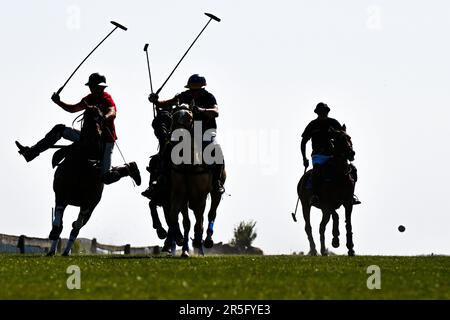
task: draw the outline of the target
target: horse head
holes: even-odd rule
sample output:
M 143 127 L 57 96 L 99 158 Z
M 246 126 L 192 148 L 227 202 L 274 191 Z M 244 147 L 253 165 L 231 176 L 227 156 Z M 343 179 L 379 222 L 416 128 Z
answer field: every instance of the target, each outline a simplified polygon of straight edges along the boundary
M 183 104 L 178 106 L 173 110 L 172 115 L 172 131 L 178 129 L 185 129 L 189 131 L 191 131 L 193 126 L 193 113 L 191 109 L 188 105 Z
M 355 157 L 355 151 L 353 150 L 353 146 L 351 138 L 347 133 L 345 123 L 339 131 L 333 128 L 329 129 L 333 140 L 334 150 L 335 155 L 343 157 L 349 161 L 353 161 Z
M 79 151 L 79 156 L 85 157 L 89 160 L 95 160 L 100 161 L 102 158 L 103 150 L 104 146 L 104 142 L 102 138 L 103 133 L 103 129 L 108 130 L 104 123 L 104 117 L 101 111 L 96 107 L 87 107 L 84 112 L 82 119 L 82 123 L 80 133 L 80 140 L 76 143 L 80 152 Z M 111 133 L 106 132 L 107 135 Z
M 104 117 L 100 110 L 96 107 L 89 107 L 85 109 L 83 114 L 81 131 L 81 135 L 85 137 L 91 137 L 100 138 L 102 134 L 103 128 L 103 123 Z

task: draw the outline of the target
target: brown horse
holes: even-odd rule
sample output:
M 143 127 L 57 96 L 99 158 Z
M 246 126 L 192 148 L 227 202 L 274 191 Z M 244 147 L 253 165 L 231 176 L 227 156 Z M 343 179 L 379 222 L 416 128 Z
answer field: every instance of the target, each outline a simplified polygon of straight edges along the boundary
M 190 147 L 191 153 L 189 158 L 190 162 L 176 164 L 172 163 L 172 167 L 170 177 L 171 183 L 169 225 L 169 238 L 173 239 L 177 242 L 183 240 L 183 244 L 182 257 L 189 257 L 189 236 L 186 230 L 184 235 L 181 234 L 178 224 L 178 216 L 180 211 L 184 208 L 189 207 L 194 213 L 196 221 L 194 228 L 194 232 L 193 247 L 198 249 L 200 254 L 204 254 L 203 247 L 212 248 L 213 244 L 212 236 L 215 217 L 221 198 L 221 194 L 212 193 L 212 174 L 211 170 L 207 165 L 203 163 L 202 156 L 197 150 L 202 150 L 201 146 L 195 146 L 195 139 L 191 139 Z M 177 129 L 182 130 L 190 137 L 192 137 L 193 127 L 193 114 L 190 108 L 181 106 L 176 109 L 173 114 L 173 122 L 172 131 Z M 211 193 L 211 206 L 208 216 L 209 222 L 205 242 L 203 242 L 203 233 L 204 213 L 206 205 L 207 197 Z M 225 181 L 225 172 L 222 179 Z
M 77 220 L 73 222 L 69 240 L 63 254 L 65 256 L 69 255 L 74 242 L 78 235 L 80 230 L 89 220 L 93 211 L 99 202 L 101 198 L 104 186 L 101 178 L 100 163 L 104 149 L 104 143 L 101 137 L 101 130 L 102 116 L 100 112 L 97 108 L 93 107 L 85 110 L 83 114 L 83 122 L 80 134 L 80 140 L 56 152 L 53 157 L 52 162 L 54 167 L 58 166 L 54 176 L 53 188 L 55 193 L 55 214 L 51 231 L 49 237 L 52 242 L 52 246 L 47 256 L 55 255 L 57 246 L 63 227 L 63 216 L 65 208 L 69 205 L 80 207 L 80 211 Z
M 352 170 L 353 166 L 348 162 L 354 160 L 355 154 L 350 136 L 346 132 L 345 124 L 341 130 L 331 130 L 334 146 L 333 157 L 328 161 L 323 170 L 322 179 L 324 180 L 319 194 L 320 201 L 317 207 L 321 210 L 323 214 L 319 229 L 322 255 L 327 255 L 327 250 L 325 244 L 325 232 L 326 226 L 332 216 L 333 220 L 333 239 L 332 244 L 335 248 L 339 247 L 339 217 L 336 210 L 344 205 L 345 210 L 346 236 L 346 244 L 349 256 L 354 256 L 351 218 L 353 207 L 353 197 L 356 179 L 355 174 Z M 309 170 L 303 175 L 298 184 L 297 191 L 302 206 L 305 223 L 305 229 L 310 245 L 310 255 L 317 255 L 317 252 L 312 234 L 310 219 L 310 213 L 311 207 L 310 200 L 312 195 L 311 180 L 312 170 Z

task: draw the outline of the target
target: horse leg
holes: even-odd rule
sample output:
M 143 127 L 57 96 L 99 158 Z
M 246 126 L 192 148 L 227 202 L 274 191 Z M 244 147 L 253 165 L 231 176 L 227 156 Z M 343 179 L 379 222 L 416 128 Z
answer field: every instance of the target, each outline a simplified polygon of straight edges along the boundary
M 73 222 L 72 226 L 72 230 L 70 234 L 70 236 L 65 249 L 62 255 L 65 256 L 69 256 L 75 241 L 78 236 L 80 229 L 87 223 L 90 218 L 93 211 L 93 209 L 91 208 L 80 208 L 80 211 L 77 220 Z
M 160 220 L 158 215 L 157 206 L 156 204 L 152 199 L 149 203 L 149 207 L 150 209 L 153 226 L 153 227 L 157 232 L 159 239 L 164 239 L 167 237 L 167 233 L 165 229 L 163 228 Z
M 49 235 L 49 239 L 52 240 L 51 248 L 47 254 L 47 256 L 54 256 L 57 250 L 58 243 L 60 240 L 60 235 L 63 229 L 63 216 L 66 205 L 56 204 L 55 206 L 54 219 L 52 225 L 52 229 Z
M 186 207 L 181 210 L 183 218 L 184 239 L 184 241 L 182 251 L 182 257 L 189 257 L 189 233 L 191 225 L 191 221 L 190 223 L 188 208 Z
M 206 203 L 206 201 L 203 202 L 203 203 L 199 205 L 194 208 L 193 209 L 196 220 L 196 222 L 194 228 L 194 232 L 193 247 L 198 249 L 200 255 L 202 256 L 204 255 L 203 244 L 203 226 L 204 218 L 203 216 Z
M 322 209 L 322 214 L 323 212 L 322 219 L 319 229 L 321 246 L 321 255 L 324 256 L 328 255 L 328 253 L 325 244 L 325 234 L 326 226 L 328 223 L 330 219 L 331 214 L 329 209 Z
M 305 222 L 305 231 L 307 235 L 309 243 L 310 243 L 310 250 L 308 254 L 308 255 L 315 256 L 317 255 L 317 251 L 316 248 L 312 234 L 312 230 L 310 222 L 310 212 L 311 208 L 310 204 L 302 201 L 302 207 L 303 215 Z
M 214 222 L 216 217 L 217 211 L 217 209 L 221 201 L 222 194 L 216 192 L 212 192 L 211 195 L 211 204 L 210 209 L 208 215 L 208 222 L 207 235 L 205 239 L 204 244 L 205 248 L 212 248 L 214 244 L 212 237 L 214 230 Z
M 340 246 L 339 239 L 340 232 L 339 231 L 339 216 L 336 211 L 337 210 L 333 210 L 331 214 L 332 215 L 333 225 L 332 233 L 333 237 L 332 241 L 332 245 L 334 248 L 338 248 Z
M 185 207 L 188 202 L 184 179 L 179 173 L 172 172 L 171 179 L 171 183 L 172 187 L 168 209 L 168 213 L 166 217 L 168 223 L 169 229 L 169 234 L 171 234 L 175 240 L 178 246 L 182 246 L 184 241 L 183 235 L 181 232 L 178 220 L 180 211 L 181 211 L 184 205 Z
M 348 256 L 353 256 L 355 255 L 353 240 L 351 217 L 352 213 L 353 205 L 348 205 L 346 206 L 345 207 L 345 214 L 346 234 L 346 244 L 348 251 Z

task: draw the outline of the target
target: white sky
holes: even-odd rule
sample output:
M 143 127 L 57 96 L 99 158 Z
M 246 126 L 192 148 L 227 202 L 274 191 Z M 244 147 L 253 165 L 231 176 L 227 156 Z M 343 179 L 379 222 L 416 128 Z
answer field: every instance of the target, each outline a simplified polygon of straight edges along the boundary
M 313 107 L 322 100 L 332 108 L 330 115 L 346 125 L 354 143 L 360 179 L 355 190 L 364 204 L 355 207 L 353 217 L 354 242 L 357 254 L 403 254 L 450 253 L 448 184 L 450 173 L 446 165 L 450 153 L 447 140 L 449 133 L 450 71 L 448 33 L 450 26 L 450 4 L 446 1 L 252 1 L 132 1 L 73 1 L 22 1 L 3 4 L 0 14 L 0 28 L 2 42 L 0 82 L 3 100 L 0 145 L 2 151 L 0 233 L 48 237 L 53 203 L 51 151 L 28 164 L 18 156 L 13 140 L 33 144 L 57 123 L 71 124 L 74 115 L 65 112 L 50 101 L 51 93 L 57 90 L 82 59 L 112 28 L 108 21 L 115 20 L 130 28 L 127 32 L 118 30 L 94 53 L 73 78 L 61 95 L 63 102 L 77 102 L 88 92 L 84 84 L 91 72 L 106 74 L 108 88 L 118 107 L 117 127 L 120 147 L 128 161 L 137 161 L 143 175 L 144 185 L 134 189 L 129 178 L 105 188 L 102 201 L 79 237 L 96 238 L 102 243 L 142 245 L 161 244 L 152 228 L 147 202 L 139 193 L 147 186 L 148 174 L 145 170 L 149 156 L 157 151 L 157 142 L 151 127 L 152 111 L 147 99 L 149 87 L 143 44 L 148 42 L 154 86 L 158 88 L 208 19 L 202 12 L 212 12 L 223 20 L 219 23 L 212 22 L 160 94 L 164 100 L 181 91 L 190 74 L 199 73 L 206 77 L 209 90 L 216 96 L 220 110 L 218 137 L 223 146 L 228 172 L 227 191 L 232 195 L 223 200 L 217 216 L 214 240 L 227 242 L 232 238 L 233 227 L 242 220 L 256 220 L 258 235 L 255 244 L 268 253 L 288 253 L 309 250 L 300 208 L 298 223 L 293 223 L 291 216 L 296 200 L 296 184 L 303 170 L 299 146 L 301 131 L 314 118 Z M 73 208 L 66 211 L 63 237 L 67 237 L 77 211 Z M 318 227 L 321 215 L 316 209 L 313 214 L 313 229 L 317 247 L 319 243 Z M 346 253 L 344 218 L 341 208 L 341 247 L 334 252 Z M 113 159 L 113 165 L 120 165 L 122 161 L 116 149 Z M 327 231 L 327 245 L 331 247 L 331 222 Z M 399 223 L 407 226 L 404 234 L 397 231 Z

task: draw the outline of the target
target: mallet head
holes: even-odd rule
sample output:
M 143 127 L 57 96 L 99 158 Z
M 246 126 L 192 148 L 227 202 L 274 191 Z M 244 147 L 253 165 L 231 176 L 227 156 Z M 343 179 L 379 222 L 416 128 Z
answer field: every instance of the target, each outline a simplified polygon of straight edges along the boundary
M 146 43 L 143 50 L 146 52 L 147 52 L 149 44 L 147 43 Z
M 114 21 L 110 21 L 111 23 L 112 24 L 117 27 L 125 31 L 128 29 L 124 26 Z
M 210 13 L 204 13 L 205 15 L 214 20 L 218 22 L 222 21 L 221 20 L 221 19 L 214 15 Z

